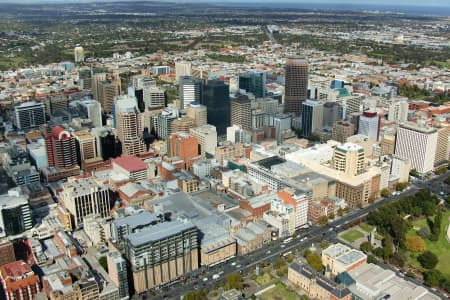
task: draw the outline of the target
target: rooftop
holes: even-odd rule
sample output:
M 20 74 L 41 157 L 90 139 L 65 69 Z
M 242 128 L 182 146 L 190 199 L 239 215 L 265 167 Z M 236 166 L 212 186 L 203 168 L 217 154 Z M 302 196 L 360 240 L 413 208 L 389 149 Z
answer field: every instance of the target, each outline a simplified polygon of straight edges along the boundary
M 122 156 L 111 160 L 112 161 L 112 165 L 116 164 L 118 165 L 129 172 L 135 172 L 145 170 L 147 169 L 147 165 L 139 158 L 135 156 Z

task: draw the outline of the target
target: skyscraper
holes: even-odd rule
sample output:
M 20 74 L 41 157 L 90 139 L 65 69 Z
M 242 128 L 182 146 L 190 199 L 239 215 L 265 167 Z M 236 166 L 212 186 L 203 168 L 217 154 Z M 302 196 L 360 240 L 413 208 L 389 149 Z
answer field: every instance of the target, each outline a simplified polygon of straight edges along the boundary
M 199 102 L 193 102 L 195 103 L 191 103 L 187 108 L 186 106 L 186 116 L 194 120 L 196 125 L 197 126 L 201 126 L 207 124 L 207 107 L 198 103 Z
M 342 121 L 338 121 L 333 125 L 332 134 L 332 139 L 341 143 L 345 143 L 347 140 L 347 138 L 355 134 L 355 128 L 353 124 L 347 121 L 344 121 L 340 120 Z
M 258 71 L 252 71 L 254 72 L 249 72 L 242 74 L 239 75 L 239 89 L 243 89 L 247 92 L 252 93 L 255 97 L 260 98 L 266 97 L 265 96 L 265 91 L 266 75 L 264 72 Z
M 77 159 L 76 144 L 75 140 L 72 135 L 61 126 L 57 126 L 52 129 L 51 133 L 47 134 L 45 138 L 46 147 L 48 162 L 48 167 L 71 168 L 77 165 Z
M 307 99 L 308 71 L 308 62 L 303 58 L 296 57 L 287 59 L 285 69 L 285 112 L 292 113 L 296 115 L 300 115 L 302 110 L 302 102 Z
M 322 129 L 323 121 L 323 104 L 317 101 L 311 100 L 307 100 L 301 105 L 303 106 L 302 117 L 302 136 L 309 137 L 313 133 L 317 131 Z
M 29 230 L 33 227 L 31 212 L 28 200 L 28 198 L 20 194 L 19 190 L 12 189 L 7 192 L 9 193 L 0 196 L 0 237 L 3 237 L 11 235 L 17 235 L 22 233 L 27 230 Z
M 180 80 L 180 77 L 187 76 L 191 76 L 192 68 L 192 66 L 190 62 L 176 62 L 175 65 L 176 81 Z
M 183 76 L 179 78 L 180 108 L 181 109 L 187 108 L 189 104 L 195 102 L 200 102 L 202 95 L 202 80 L 194 79 L 190 76 Z
M 98 101 L 99 101 L 99 94 L 100 94 L 99 90 L 100 86 L 99 85 L 101 81 L 105 81 L 106 79 L 107 74 L 105 73 L 94 73 L 92 76 L 91 83 L 91 87 L 93 95 L 93 98 Z
M 170 135 L 168 139 L 168 154 L 172 157 L 178 157 L 183 160 L 188 160 L 198 156 L 199 154 L 198 140 L 194 136 L 184 132 L 175 132 Z
M 84 49 L 80 45 L 76 45 L 76 47 L 74 49 L 74 59 L 75 63 L 79 63 L 84 61 L 85 58 L 84 53 Z
M 237 97 L 231 99 L 231 125 L 236 125 L 241 126 L 242 129 L 246 130 L 250 130 L 252 127 L 252 117 L 251 119 L 252 112 L 251 105 L 251 101 L 247 95 L 237 95 Z
M 114 102 L 115 102 L 114 111 L 117 131 L 117 135 L 122 144 L 122 153 L 125 155 L 138 155 L 146 151 L 146 147 L 142 139 L 143 130 L 142 123 L 142 119 L 138 107 L 136 98 L 128 95 L 115 97 Z
M 39 103 L 32 101 L 28 102 L 22 103 L 14 107 L 15 119 L 15 123 L 16 127 L 22 130 L 36 128 L 46 123 L 45 110 L 45 106 L 43 103 Z
M 358 134 L 361 134 L 371 138 L 375 141 L 379 141 L 378 140 L 380 129 L 380 121 L 381 123 L 380 117 L 377 112 L 370 112 L 366 111 L 359 117 L 358 126 Z
M 226 134 L 226 129 L 230 124 L 230 102 L 229 87 L 224 81 L 216 80 L 208 80 L 204 86 L 203 91 L 202 104 L 207 107 L 207 123 L 216 126 L 218 134 L 222 135 Z
M 150 109 L 161 108 L 166 106 L 167 102 L 166 96 L 166 92 L 162 89 L 158 87 L 152 86 L 145 86 L 143 89 L 143 99 L 145 107 L 145 110 Z
M 334 152 L 333 160 L 333 164 L 335 169 L 344 173 L 349 176 L 355 176 L 360 174 L 364 172 L 364 150 L 360 145 L 350 143 L 346 143 L 341 146 L 337 146 Z
M 112 113 L 112 109 L 114 101 L 114 97 L 119 96 L 120 94 L 120 85 L 117 81 L 105 80 L 106 81 L 101 81 L 98 86 L 98 90 L 99 94 L 98 96 L 98 100 L 101 104 L 104 112 L 109 114 Z

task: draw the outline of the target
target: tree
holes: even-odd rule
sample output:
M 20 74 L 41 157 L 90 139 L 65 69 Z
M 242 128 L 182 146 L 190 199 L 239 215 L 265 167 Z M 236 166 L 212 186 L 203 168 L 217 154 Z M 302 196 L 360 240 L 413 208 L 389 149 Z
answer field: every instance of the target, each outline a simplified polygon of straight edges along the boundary
M 372 251 L 373 247 L 370 242 L 366 241 L 366 242 L 361 243 L 360 248 L 360 250 L 366 253 L 368 253 Z
M 319 218 L 319 224 L 322 225 L 326 225 L 328 222 L 328 218 L 327 216 L 323 216 Z
M 405 259 L 398 253 L 394 253 L 389 260 L 391 264 L 395 265 L 401 268 L 403 268 L 405 264 Z
M 328 218 L 332 220 L 333 219 L 335 218 L 335 215 L 332 211 L 328 216 Z
M 367 259 L 367 263 L 377 264 L 378 263 L 378 259 L 373 255 L 368 255 Z
M 431 233 L 431 232 L 428 226 L 425 226 L 421 228 L 417 231 L 417 233 L 421 238 L 426 239 L 430 237 Z
M 188 291 L 183 297 L 184 300 L 207 300 L 207 292 L 205 295 L 205 291 L 201 290 L 195 290 L 193 291 Z
M 309 248 L 308 248 L 304 250 L 303 257 L 305 257 L 305 258 L 309 256 L 312 252 Z
M 286 263 L 283 258 L 279 257 L 278 257 L 274 264 L 274 268 L 276 269 L 280 269 L 286 265 Z
M 424 275 L 425 283 L 430 286 L 434 287 L 439 286 L 443 278 L 443 277 L 442 273 L 438 270 L 430 270 L 425 272 L 424 271 Z
M 315 253 L 312 253 L 306 257 L 306 259 L 308 263 L 311 268 L 317 271 L 319 271 L 323 270 L 323 267 L 321 257 L 319 254 Z
M 434 222 L 432 222 L 431 233 L 434 238 L 433 240 L 438 240 L 441 231 L 442 219 L 442 209 L 439 207 L 437 210 Z
M 443 280 L 442 279 L 441 286 L 447 293 L 450 293 L 450 280 L 449 278 L 447 278 Z
M 243 280 L 241 275 L 235 272 L 226 276 L 226 280 L 225 289 L 228 290 L 232 289 L 241 290 L 243 287 Z
M 376 198 L 374 195 L 371 195 L 368 200 L 369 203 L 372 204 L 375 202 Z
M 381 190 L 381 196 L 384 197 L 389 197 L 391 194 L 390 190 L 387 188 L 385 188 Z
M 404 182 L 402 183 L 398 183 L 396 186 L 396 191 L 403 191 L 408 185 L 408 183 Z
M 320 245 L 321 248 L 324 249 L 328 248 L 330 244 L 329 242 L 325 240 L 321 240 Z
M 405 245 L 406 249 L 412 252 L 422 252 L 426 250 L 426 247 L 425 242 L 421 237 L 417 236 L 410 236 L 412 237 L 407 237 L 405 241 Z
M 422 267 L 426 269 L 432 269 L 437 265 L 438 261 L 438 259 L 436 255 L 430 251 L 425 251 L 425 252 L 418 256 L 418 258 L 417 258 Z
M 337 215 L 340 217 L 342 217 L 344 213 L 343 209 L 341 208 L 339 208 L 337 212 Z
M 410 172 L 410 175 L 414 177 L 418 177 L 419 175 L 418 171 L 414 168 L 414 170 L 413 168 Z
M 388 235 L 383 239 L 383 253 L 382 255 L 385 260 L 386 260 L 392 256 L 394 248 L 392 236 Z
M 106 256 L 103 256 L 99 258 L 98 261 L 99 263 L 107 273 L 108 271 L 107 259 Z

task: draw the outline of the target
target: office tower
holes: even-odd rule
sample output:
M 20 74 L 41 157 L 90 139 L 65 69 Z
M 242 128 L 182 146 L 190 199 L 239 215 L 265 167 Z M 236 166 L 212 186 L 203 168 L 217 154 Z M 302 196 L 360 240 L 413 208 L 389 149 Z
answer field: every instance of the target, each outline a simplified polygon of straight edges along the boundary
M 416 169 L 418 173 L 423 174 L 433 171 L 434 161 L 438 139 L 438 133 L 436 128 L 428 127 L 422 124 L 417 124 L 410 122 L 405 122 L 398 128 L 397 133 L 395 149 L 395 154 L 400 157 L 409 159 L 411 162 L 411 168 Z
M 239 75 L 239 89 L 243 89 L 247 92 L 252 93 L 255 97 L 260 98 L 266 97 L 265 96 L 265 95 L 266 73 L 259 71 L 252 71 L 254 72 L 249 72 L 242 74 Z
M 351 123 L 347 121 L 342 121 L 342 120 L 334 123 L 332 131 L 332 139 L 341 143 L 345 143 L 346 142 L 348 137 L 353 136 L 355 133 L 355 126 Z
M 178 118 L 172 121 L 171 126 L 171 132 L 175 132 L 179 131 L 188 133 L 190 129 L 196 127 L 195 122 L 194 120 L 188 117 L 184 116 L 180 117 L 182 118 Z
M 0 237 L 22 234 L 21 233 L 32 228 L 32 219 L 31 212 L 28 200 L 25 196 L 20 194 L 20 192 L 17 188 L 9 190 L 7 194 L 0 195 Z
M 301 115 L 302 106 L 302 102 L 307 99 L 308 71 L 308 65 L 307 61 L 303 58 L 298 58 L 296 57 L 287 59 L 285 69 L 285 112 L 292 113 L 296 115 Z
M 101 105 L 98 101 L 90 99 L 84 99 L 80 101 L 79 101 L 77 106 L 81 111 L 83 114 L 87 116 L 90 121 L 91 119 L 92 126 L 97 127 L 101 127 L 102 125 L 102 115 L 101 111 L 102 109 Z
M 176 62 L 175 65 L 176 81 L 180 81 L 180 77 L 187 76 L 191 76 L 192 68 L 192 66 L 190 62 Z
M 343 106 L 336 102 L 325 102 L 323 106 L 323 127 L 333 127 L 334 124 L 338 121 L 343 120 L 343 116 L 344 110 Z
M 69 177 L 65 183 L 63 183 L 63 189 L 60 195 L 60 197 L 62 204 L 72 216 L 72 224 L 75 228 L 79 228 L 83 226 L 83 218 L 92 214 L 98 214 L 100 217 L 105 218 L 109 217 L 111 204 L 110 203 L 110 192 L 107 185 L 104 184 L 102 180 L 91 177 L 83 177 Z
M 302 105 L 303 106 L 302 113 L 302 136 L 307 137 L 311 136 L 311 134 L 316 132 L 322 129 L 323 121 L 323 112 L 324 108 L 322 103 L 314 100 L 305 100 Z
M 194 120 L 196 126 L 198 127 L 207 124 L 207 107 L 198 103 L 199 102 L 192 102 L 186 107 L 185 108 L 186 112 L 186 116 Z
M 39 292 L 39 277 L 34 272 L 28 264 L 21 260 L 9 263 L 0 267 L 0 278 L 6 298 L 6 300 L 36 299 L 36 296 Z
M 197 138 L 199 146 L 200 146 L 200 154 L 202 155 L 206 155 L 206 153 L 213 155 L 215 154 L 215 149 L 217 146 L 217 136 L 216 127 L 212 125 L 206 124 L 201 126 L 193 128 L 189 131 L 191 135 Z
M 251 105 L 251 101 L 247 95 L 237 95 L 237 97 L 231 99 L 231 125 L 241 126 L 243 130 L 248 130 L 252 129 L 252 117 L 251 119 L 252 112 Z
M 56 94 L 54 95 L 50 95 L 45 98 L 44 101 L 46 108 L 46 113 L 50 115 L 56 113 L 61 110 L 66 111 L 68 106 L 68 100 L 66 96 L 62 94 Z
M 77 45 L 74 49 L 74 59 L 75 63 L 79 63 L 84 61 L 85 58 L 84 53 L 84 48 L 79 45 Z
M 75 139 L 76 143 L 77 155 L 77 160 L 79 165 L 82 166 L 82 161 L 96 157 L 97 157 L 97 148 L 95 135 L 94 135 L 89 132 L 85 130 L 80 130 L 82 131 L 78 131 L 71 133 Z
M 145 110 L 165 107 L 167 104 L 166 92 L 162 89 L 158 87 L 152 86 L 148 86 L 150 87 L 144 87 L 143 90 L 143 98 L 145 109 Z
M 15 125 L 18 129 L 25 130 L 36 128 L 46 123 L 45 109 L 45 105 L 43 103 L 39 103 L 32 101 L 28 102 L 24 102 L 14 107 Z
M 202 95 L 202 80 L 194 79 L 190 76 L 183 76 L 179 77 L 180 109 L 183 109 L 189 106 L 190 103 L 196 102 L 200 102 Z
M 401 123 L 407 121 L 408 115 L 409 103 L 405 100 L 400 100 L 402 101 L 397 101 L 389 105 L 388 118 L 388 120 L 392 122 Z
M 57 126 L 52 129 L 51 133 L 47 134 L 45 137 L 46 148 L 49 167 L 70 168 L 77 166 L 77 159 L 76 144 L 75 140 L 70 133 L 60 126 Z
M 283 140 L 282 136 L 284 132 L 291 130 L 292 120 L 291 116 L 286 114 L 280 113 L 269 116 L 269 126 L 274 127 L 275 129 L 275 138 L 279 144 Z
M 107 256 L 108 274 L 114 284 L 118 287 L 119 291 L 119 295 L 121 299 L 127 299 L 129 296 L 128 275 L 128 271 L 127 264 L 125 260 L 121 255 L 118 250 L 108 251 Z
M 135 292 L 140 293 L 174 280 L 184 275 L 197 269 L 199 264 L 198 241 L 198 229 L 190 222 L 182 222 L 176 221 L 160 223 L 133 234 L 126 236 L 124 249 L 126 258 L 131 266 L 131 271 L 133 278 Z
M 82 68 L 78 69 L 78 85 L 79 85 L 81 89 L 92 89 L 92 72 L 90 68 L 86 67 L 84 68 Z
M 235 143 L 241 143 L 245 144 L 247 143 L 251 143 L 251 138 L 252 136 L 250 131 L 244 129 L 239 125 L 233 125 L 227 128 L 227 135 L 226 140 L 229 141 L 234 144 Z
M 158 115 L 156 127 L 157 135 L 159 139 L 165 139 L 171 134 L 172 130 L 172 122 L 178 118 L 178 112 L 176 109 L 166 108 Z
M 132 77 L 132 87 L 136 90 L 144 89 L 146 87 L 156 87 L 156 83 L 150 76 L 142 75 L 136 75 Z
M 138 155 L 146 151 L 146 147 L 142 139 L 143 130 L 142 123 L 142 119 L 137 104 L 137 99 L 126 95 L 115 97 L 115 101 L 114 110 L 116 123 L 117 135 L 122 144 L 122 155 Z
M 175 132 L 170 135 L 168 139 L 168 155 L 171 157 L 178 157 L 183 160 L 188 160 L 198 156 L 199 154 L 199 146 L 197 138 L 187 133 L 183 132 Z
M 226 128 L 230 126 L 230 102 L 229 87 L 224 81 L 216 80 L 208 80 L 204 86 L 203 91 L 203 95 L 202 104 L 207 107 L 207 123 L 215 126 L 219 135 L 223 135 L 226 134 Z
M 442 124 L 437 127 L 438 132 L 438 136 L 436 148 L 435 161 L 434 163 L 435 167 L 444 167 L 449 164 L 448 163 L 450 158 L 450 125 L 448 124 Z
M 107 74 L 105 73 L 94 73 L 92 76 L 92 82 L 91 87 L 93 94 L 93 98 L 98 101 L 99 101 L 100 87 L 100 82 L 105 81 L 106 79 Z
M 356 144 L 348 143 L 336 147 L 333 157 L 333 164 L 335 169 L 339 171 L 344 173 L 349 176 L 355 176 L 360 174 L 364 172 L 365 165 L 364 150 L 362 147 Z
M 91 132 L 96 138 L 98 155 L 102 157 L 104 161 L 109 159 L 117 157 L 121 155 L 122 151 L 121 143 L 116 138 L 111 128 L 105 127 L 99 128 L 93 128 Z
M 370 112 L 366 111 L 359 117 L 358 126 L 358 134 L 361 134 L 371 138 L 375 141 L 379 141 L 378 140 L 380 129 L 380 123 L 381 121 L 379 116 L 377 112 Z
M 105 81 L 101 81 L 98 85 L 99 86 L 98 91 L 99 91 L 98 100 L 100 102 L 104 112 L 110 115 L 113 111 L 114 98 L 120 95 L 120 85 L 121 84 L 116 81 L 106 80 Z

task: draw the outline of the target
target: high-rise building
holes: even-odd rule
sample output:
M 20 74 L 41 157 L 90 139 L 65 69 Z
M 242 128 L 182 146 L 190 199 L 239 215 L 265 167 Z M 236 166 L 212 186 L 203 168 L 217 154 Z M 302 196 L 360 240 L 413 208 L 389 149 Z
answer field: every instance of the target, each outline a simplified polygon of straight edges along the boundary
M 197 127 L 207 124 L 207 107 L 198 103 L 199 102 L 194 102 L 189 104 L 189 106 L 185 107 L 186 112 L 186 116 L 194 120 L 195 123 Z
M 342 121 L 342 120 L 334 123 L 332 131 L 332 139 L 341 143 L 345 143 L 346 142 L 348 137 L 353 136 L 355 133 L 355 128 L 353 124 L 347 121 Z
M 207 153 L 214 155 L 215 151 L 215 149 L 217 146 L 217 134 L 215 126 L 207 124 L 206 124 L 189 130 L 190 134 L 197 138 L 200 147 L 199 151 L 201 155 L 205 155 Z
M 260 98 L 266 97 L 265 96 L 265 91 L 266 75 L 264 72 L 258 71 L 252 71 L 254 72 L 249 72 L 242 74 L 239 75 L 239 89 L 243 89 L 247 92 L 252 93 L 255 97 Z
M 153 79 L 152 77 L 144 75 L 136 75 L 132 77 L 132 87 L 136 90 L 145 89 L 143 88 L 150 87 L 156 87 L 156 83 Z
M 78 69 L 78 85 L 79 85 L 81 89 L 92 89 L 92 71 L 91 69 L 87 67 L 83 67 L 83 68 Z
M 34 272 L 28 264 L 21 260 L 9 263 L 0 267 L 0 278 L 6 298 L 6 300 L 11 300 L 34 299 L 39 292 L 39 277 Z
M 114 112 L 116 121 L 117 135 L 122 144 L 122 155 L 138 155 L 146 151 L 146 146 L 142 139 L 143 130 L 142 121 L 138 107 L 136 98 L 126 95 L 122 96 L 119 96 L 115 98 Z
M 119 295 L 121 299 L 129 299 L 128 272 L 127 264 L 125 260 L 117 250 L 113 251 L 109 251 L 107 255 L 108 274 L 114 284 L 118 287 L 119 291 Z
M 188 160 L 198 156 L 199 154 L 199 146 L 197 138 L 187 133 L 183 132 L 175 132 L 170 135 L 168 139 L 168 155 L 171 157 L 178 157 L 183 160 Z
M 172 121 L 171 126 L 171 132 L 178 132 L 176 131 L 184 132 L 188 133 L 190 129 L 196 127 L 195 122 L 194 120 L 184 115 L 185 116 L 183 116 Z
M 101 156 L 105 160 L 106 160 L 120 156 L 122 152 L 121 142 L 117 140 L 111 128 L 105 127 L 100 128 L 93 128 L 91 132 L 96 138 L 98 156 Z
M 3 237 L 13 235 L 17 235 L 23 233 L 23 232 L 32 228 L 32 219 L 30 207 L 27 198 L 23 195 L 21 195 L 18 189 L 13 189 L 8 191 L 8 194 L 0 195 L 0 237 Z
M 287 131 L 291 130 L 292 122 L 292 117 L 289 115 L 283 113 L 280 113 L 269 116 L 269 126 L 274 127 L 275 129 L 275 138 L 279 144 L 283 141 L 282 137 L 283 133 Z
M 349 176 L 355 176 L 360 174 L 364 172 L 365 166 L 364 149 L 360 146 L 355 144 L 349 143 L 344 144 L 336 147 L 333 157 L 333 164 L 335 169 L 344 173 Z
M 443 124 L 436 128 L 438 128 L 438 137 L 437 141 L 435 159 L 435 163 L 434 161 L 435 168 L 444 167 L 448 165 L 450 157 L 450 125 L 448 124 Z
M 124 249 L 126 258 L 131 266 L 131 273 L 133 277 L 134 289 L 136 293 L 140 293 L 169 282 L 197 269 L 199 264 L 199 254 L 198 229 L 190 222 L 184 222 L 176 221 L 160 223 L 145 229 L 139 232 L 131 234 L 126 237 Z
M 373 139 L 374 141 L 378 141 L 379 134 L 380 130 L 380 121 L 381 123 L 380 117 L 377 112 L 370 112 L 366 111 L 359 117 L 358 126 L 358 134 L 361 134 Z
M 143 88 L 143 99 L 146 111 L 148 109 L 152 109 L 164 107 L 167 105 L 167 101 L 166 92 L 162 89 L 158 87 L 152 86 L 147 86 Z
M 323 123 L 323 116 L 324 108 L 323 104 L 317 101 L 313 100 L 307 100 L 302 103 L 303 108 L 302 109 L 302 136 L 307 137 L 311 136 L 311 134 L 316 132 L 322 129 Z
M 246 130 L 252 129 L 252 117 L 251 119 L 252 112 L 251 105 L 251 101 L 247 95 L 237 95 L 237 97 L 231 99 L 231 125 L 237 125 Z
M 74 59 L 75 63 L 79 63 L 84 61 L 85 58 L 83 46 L 82 48 L 80 45 L 76 45 L 76 47 L 74 49 Z
M 100 82 L 105 81 L 107 76 L 107 74 L 105 73 L 94 73 L 92 76 L 92 80 L 91 87 L 93 94 L 93 99 L 100 101 L 99 99 L 100 89 Z
M 308 72 L 308 62 L 303 58 L 296 57 L 287 59 L 285 69 L 285 112 L 292 113 L 296 115 L 300 115 L 302 111 L 302 104 L 307 98 Z
M 45 138 L 46 147 L 48 162 L 48 167 L 71 168 L 77 165 L 77 159 L 76 144 L 75 140 L 72 135 L 61 126 L 57 126 L 52 129 L 51 133 L 47 134 Z
M 409 103 L 405 100 L 400 100 L 402 101 L 397 101 L 389 105 L 388 120 L 392 122 L 401 123 L 407 121 L 408 115 Z
M 99 92 L 98 97 L 98 101 L 100 102 L 104 112 L 110 114 L 113 112 L 114 98 L 120 95 L 120 84 L 118 81 L 104 80 L 106 81 L 101 81 L 98 85 L 98 90 Z
M 345 118 L 343 118 L 344 109 L 342 105 L 336 102 L 327 102 L 322 106 L 324 107 L 323 116 L 323 126 L 326 127 L 333 127 L 333 126 L 336 122 L 341 120 Z
M 192 66 L 190 62 L 176 62 L 175 65 L 176 81 L 180 80 L 180 77 L 187 76 L 191 76 L 192 68 Z
M 69 177 L 67 182 L 63 183 L 63 190 L 60 195 L 62 204 L 72 216 L 72 219 L 74 228 L 79 228 L 83 226 L 83 218 L 89 215 L 96 214 L 100 215 L 103 218 L 108 218 L 110 214 L 110 192 L 107 185 L 104 184 L 101 180 L 91 177 L 86 176 L 82 177 Z
M 83 117 L 87 117 L 91 122 L 93 127 L 101 127 L 102 125 L 102 114 L 101 110 L 102 110 L 100 103 L 98 101 L 91 99 L 87 98 L 77 101 L 72 101 L 70 104 L 71 107 L 76 107 L 80 112 L 80 113 Z
M 46 124 L 45 107 L 44 103 L 39 103 L 32 101 L 29 102 L 25 102 L 18 105 L 14 107 L 15 119 L 15 126 L 22 130 L 37 128 L 41 125 Z
M 80 130 L 82 131 L 77 131 L 72 134 L 76 141 L 77 157 L 78 164 L 81 166 L 84 160 L 91 159 L 98 156 L 97 152 L 97 148 L 96 137 L 91 133 L 85 130 Z
M 397 133 L 395 149 L 395 154 L 402 158 L 406 158 L 410 160 L 412 169 L 416 169 L 418 173 L 423 174 L 433 171 L 434 161 L 438 139 L 438 133 L 436 128 L 426 127 L 425 125 L 417 124 L 410 122 L 405 122 L 398 128 Z
M 202 97 L 202 80 L 194 79 L 190 76 L 183 76 L 179 78 L 180 108 L 181 109 L 188 107 L 190 103 L 196 102 L 200 102 Z
M 156 124 L 156 129 L 157 135 L 159 139 L 165 139 L 171 134 L 172 130 L 172 122 L 178 118 L 178 110 L 174 108 L 170 107 L 171 108 L 166 108 L 158 115 Z
M 203 95 L 202 104 L 207 107 L 207 123 L 215 126 L 219 135 L 224 135 L 226 132 L 226 128 L 230 126 L 230 102 L 229 87 L 224 81 L 216 80 L 208 80 L 204 86 L 203 91 Z

